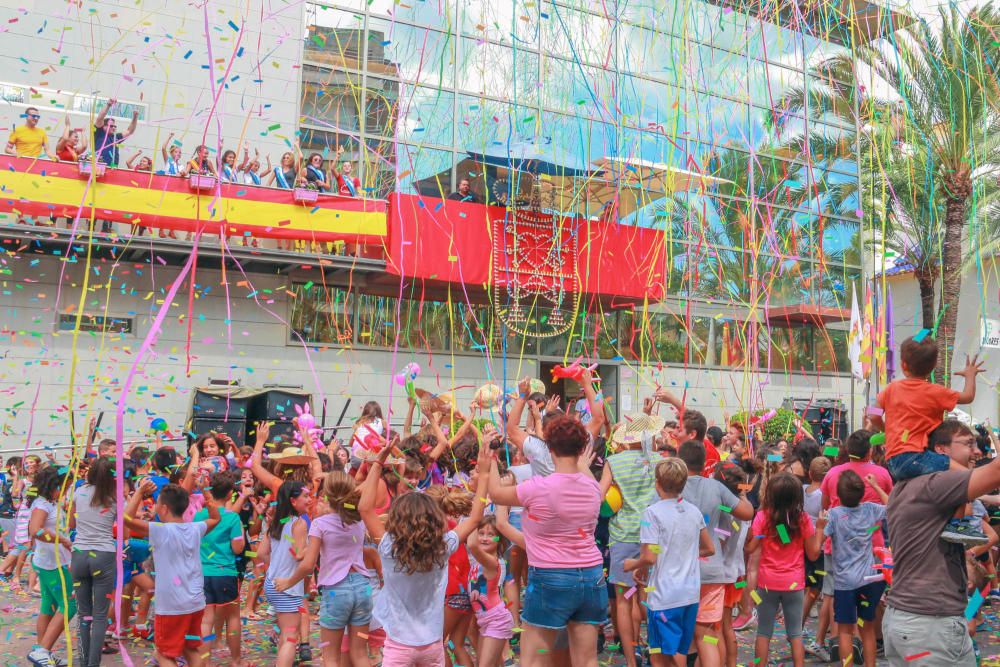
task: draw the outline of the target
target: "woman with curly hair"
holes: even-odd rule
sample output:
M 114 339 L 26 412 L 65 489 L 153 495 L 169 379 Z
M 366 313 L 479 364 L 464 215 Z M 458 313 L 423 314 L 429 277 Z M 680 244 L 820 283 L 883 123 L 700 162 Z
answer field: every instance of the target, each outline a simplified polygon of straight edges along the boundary
M 358 509 L 370 536 L 377 544 L 383 567 L 384 585 L 375 604 L 374 615 L 382 624 L 386 634 L 382 667 L 398 667 L 405 665 L 444 665 L 444 606 L 448 575 L 448 559 L 478 526 L 483 515 L 490 450 L 484 447 L 479 460 L 480 472 L 478 488 L 468 517 L 449 531 L 447 519 L 438 502 L 425 494 L 409 493 L 396 497 L 392 503 L 384 527 L 375 506 L 382 466 L 393 447 L 386 445 L 372 463 L 363 487 Z
M 525 518 L 522 525 L 529 567 L 527 588 L 523 604 L 522 619 L 526 624 L 522 637 L 521 663 L 527 667 L 548 663 L 560 630 L 567 629 L 572 664 L 588 667 L 597 666 L 597 633 L 607 619 L 608 593 L 603 568 L 603 557 L 594 539 L 602 497 L 599 484 L 588 469 L 593 455 L 586 452 L 589 440 L 588 433 L 578 421 L 566 416 L 558 416 L 545 421 L 543 437 L 554 464 L 554 473 L 545 476 L 535 475 L 515 487 L 501 485 L 499 470 L 494 466 L 490 472 L 489 488 L 492 500 L 498 505 L 523 506 Z

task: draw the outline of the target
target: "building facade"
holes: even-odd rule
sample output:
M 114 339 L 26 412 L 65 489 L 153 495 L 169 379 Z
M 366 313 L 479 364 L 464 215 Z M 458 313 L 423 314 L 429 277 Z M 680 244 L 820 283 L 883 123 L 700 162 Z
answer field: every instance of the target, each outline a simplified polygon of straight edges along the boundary
M 365 198 L 380 199 L 395 193 L 445 199 L 466 179 L 473 198 L 482 204 L 527 206 L 557 214 L 663 231 L 664 242 L 643 251 L 663 255 L 665 298 L 650 303 L 579 298 L 564 334 L 538 338 L 511 331 L 502 308 L 470 291 L 398 280 L 388 289 L 385 261 L 369 249 L 357 258 L 336 245 L 303 242 L 288 251 L 263 238 L 256 247 L 207 236 L 196 269 L 169 305 L 165 300 L 191 245 L 117 225 L 110 235 L 70 238 L 64 224 L 9 214 L 3 219 L 4 285 L 0 297 L 5 449 L 68 444 L 68 411 L 115 413 L 126 379 L 134 379 L 123 412 L 126 439 L 144 437 L 154 416 L 182 431 L 195 387 L 214 381 L 301 386 L 337 414 L 347 399 L 390 401 L 398 418 L 406 402 L 392 375 L 411 360 L 423 367 L 417 384 L 435 392 L 454 392 L 461 406 L 486 381 L 511 387 L 524 374 L 548 378 L 551 366 L 583 357 L 598 367 L 616 411 L 637 410 L 657 386 L 673 386 L 716 421 L 745 408 L 776 407 L 785 398 L 854 400 L 846 353 L 848 287 L 861 276 L 857 161 L 853 127 L 808 105 L 833 83 L 816 64 L 850 50 L 837 7 L 812 16 L 734 4 L 556 0 L 472 1 L 217 2 L 152 9 L 112 0 L 26 10 L 0 1 L 10 41 L 2 89 L 8 125 L 20 124 L 25 107 L 37 106 L 53 146 L 67 116 L 74 127 L 85 127 L 109 96 L 120 127 L 137 110 L 138 128 L 121 153 L 144 152 L 162 170 L 160 148 L 172 132 L 187 158 L 199 143 L 216 155 L 246 146 L 277 165 L 285 151 L 320 152 L 326 164 L 352 162 Z M 170 308 L 150 354 L 141 353 L 159 307 Z M 575 388 L 549 385 L 571 398 Z

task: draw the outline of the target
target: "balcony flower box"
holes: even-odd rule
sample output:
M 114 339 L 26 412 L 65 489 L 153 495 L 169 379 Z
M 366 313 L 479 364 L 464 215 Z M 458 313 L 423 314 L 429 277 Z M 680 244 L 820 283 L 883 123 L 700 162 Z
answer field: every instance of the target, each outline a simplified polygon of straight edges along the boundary
M 189 188 L 193 191 L 210 191 L 215 189 L 217 182 L 216 176 L 192 173 L 189 177 Z
M 88 160 L 78 162 L 78 177 L 85 179 L 89 179 L 93 173 L 94 178 L 100 178 L 104 176 L 106 172 L 107 166 L 104 162 L 97 162 L 96 165 Z
M 293 188 L 293 201 L 297 203 L 306 203 L 313 204 L 317 202 L 319 193 L 318 190 L 310 188 Z

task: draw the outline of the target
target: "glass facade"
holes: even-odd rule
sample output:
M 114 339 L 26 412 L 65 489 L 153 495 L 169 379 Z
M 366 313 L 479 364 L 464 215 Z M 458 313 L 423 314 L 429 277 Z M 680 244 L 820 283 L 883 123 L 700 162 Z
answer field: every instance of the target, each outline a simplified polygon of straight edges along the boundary
M 705 2 L 674 3 L 657 0 L 611 0 L 605 3 L 553 0 L 430 0 L 403 4 L 389 0 L 306 2 L 300 121 L 303 150 L 331 153 L 340 145 L 359 170 L 366 196 L 383 197 L 393 191 L 445 197 L 465 178 L 480 200 L 497 202 L 501 193 L 521 186 L 497 163 L 529 155 L 553 165 L 554 175 L 542 185 L 542 207 L 594 218 L 602 214 L 613 191 L 621 224 L 658 228 L 667 232 L 668 293 L 686 300 L 754 308 L 807 304 L 842 308 L 860 269 L 857 248 L 860 223 L 854 129 L 832 114 L 809 114 L 809 94 L 828 85 L 809 68 L 820 58 L 845 50 L 809 26 L 785 27 L 776 20 Z M 723 327 L 710 317 L 680 319 L 652 312 L 602 312 L 581 317 L 571 334 L 518 346 L 546 356 L 577 356 L 588 345 L 593 356 L 726 365 L 749 353 L 730 349 L 746 326 Z M 432 350 L 473 351 L 502 345 L 505 339 L 487 306 L 424 303 L 406 307 L 356 294 L 344 306 L 356 320 L 352 341 L 377 347 L 395 342 Z M 772 325 L 752 334 L 765 349 L 750 355 L 758 367 L 830 369 L 844 367 L 826 347 L 835 331 L 809 328 L 809 335 Z M 811 159 L 813 142 L 844 147 L 835 158 Z M 340 327 L 326 322 L 313 330 L 336 334 Z M 417 321 L 416 334 L 405 327 Z

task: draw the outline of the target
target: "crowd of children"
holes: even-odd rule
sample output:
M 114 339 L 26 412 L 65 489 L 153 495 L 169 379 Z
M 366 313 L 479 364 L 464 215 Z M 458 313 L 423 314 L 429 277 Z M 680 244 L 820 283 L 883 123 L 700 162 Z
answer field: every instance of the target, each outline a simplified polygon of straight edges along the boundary
M 961 451 L 954 437 L 976 435 L 968 426 L 943 418 L 958 403 L 972 401 L 979 365 L 973 360 L 961 372 L 967 383 L 961 394 L 926 381 L 936 361 L 927 338 L 902 344 L 903 380 L 890 384 L 869 411 L 868 428 L 820 446 L 800 423 L 780 442 L 765 442 L 756 428 L 736 421 L 711 429 L 704 415 L 659 388 L 641 412 L 613 421 L 589 371 L 580 378 L 585 397 L 569 412 L 522 380 L 512 396 L 471 406 L 467 415 L 432 401 L 412 401 L 401 433 L 393 432 L 378 403 L 368 402 L 350 437 L 325 443 L 303 422 L 295 443 L 273 444 L 267 423 L 256 424 L 255 447 L 241 447 L 221 433 L 202 434 L 184 454 L 166 445 L 123 452 L 113 440 L 101 440 L 87 455 L 63 465 L 31 455 L 8 460 L 0 500 L 0 521 L 7 552 L 0 569 L 12 590 L 40 597 L 36 644 L 27 658 L 36 667 L 64 665 L 71 645 L 74 665 L 99 666 L 103 655 L 127 650 L 126 639 L 152 642 L 158 665 L 248 664 L 241 646 L 246 623 L 263 623 L 272 629 L 275 665 L 429 666 L 596 665 L 601 651 L 622 651 L 626 665 L 736 667 L 738 632 L 756 626 L 755 665 L 769 664 L 776 625 L 782 624 L 790 662 L 800 667 L 806 658 L 872 667 L 883 648 L 881 622 L 893 573 L 893 518 L 896 485 L 951 470 L 983 469 L 968 488 L 993 492 L 1000 483 L 1000 462 L 990 436 Z M 943 515 L 940 550 L 967 558 L 969 594 L 980 602 L 996 595 L 997 496 L 986 495 Z M 884 650 L 893 664 L 944 664 L 934 651 L 900 657 L 887 640 Z M 899 576 L 912 581 L 912 556 L 900 554 Z M 977 625 L 975 605 L 967 627 L 955 641 L 967 641 Z M 820 616 L 815 636 L 805 630 L 812 609 Z

